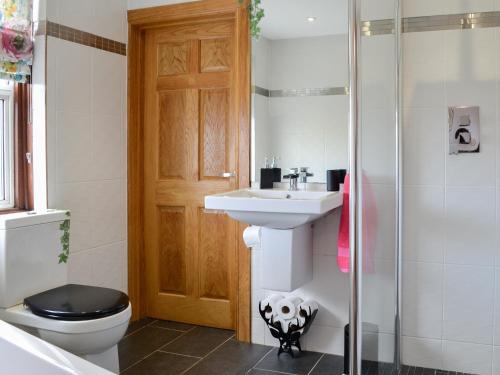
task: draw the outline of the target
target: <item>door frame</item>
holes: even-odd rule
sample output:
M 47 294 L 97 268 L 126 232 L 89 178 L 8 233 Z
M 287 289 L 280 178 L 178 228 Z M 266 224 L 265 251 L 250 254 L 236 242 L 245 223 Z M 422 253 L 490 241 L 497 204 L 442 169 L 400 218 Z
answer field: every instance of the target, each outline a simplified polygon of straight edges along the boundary
M 144 250 L 143 183 L 143 107 L 143 67 L 141 57 L 144 51 L 145 30 L 152 28 L 193 20 L 214 19 L 234 19 L 236 27 L 237 75 L 238 79 L 236 93 L 238 99 L 238 188 L 250 187 L 250 42 L 247 0 L 240 6 L 237 0 L 203 0 L 197 1 L 128 11 L 128 152 L 128 292 L 132 307 L 132 321 L 146 317 L 145 268 Z M 240 223 L 237 250 L 237 283 L 236 320 L 236 338 L 241 341 L 250 342 L 251 322 L 251 258 L 249 249 L 244 244 L 242 234 L 246 226 Z

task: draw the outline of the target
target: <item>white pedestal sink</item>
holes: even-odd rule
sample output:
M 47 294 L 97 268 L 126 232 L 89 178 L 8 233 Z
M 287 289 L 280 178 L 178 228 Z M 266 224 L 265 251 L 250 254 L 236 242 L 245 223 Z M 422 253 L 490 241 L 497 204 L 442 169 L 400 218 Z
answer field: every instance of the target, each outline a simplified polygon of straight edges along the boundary
M 269 190 L 255 189 L 244 189 L 205 197 L 205 209 L 224 210 L 228 215 L 236 220 L 252 225 L 275 229 L 292 229 L 317 219 L 333 209 L 342 205 L 342 194 L 338 192 L 314 191 L 290 191 L 273 189 Z
M 243 189 L 205 197 L 205 209 L 223 211 L 236 220 L 255 226 L 263 227 L 258 232 L 260 236 L 259 241 L 262 252 L 261 263 L 261 286 L 265 289 L 281 291 L 291 291 L 312 280 L 312 235 L 311 222 L 325 215 L 332 210 L 342 205 L 342 192 L 312 191 L 291 191 L 275 189 L 268 190 L 254 189 Z

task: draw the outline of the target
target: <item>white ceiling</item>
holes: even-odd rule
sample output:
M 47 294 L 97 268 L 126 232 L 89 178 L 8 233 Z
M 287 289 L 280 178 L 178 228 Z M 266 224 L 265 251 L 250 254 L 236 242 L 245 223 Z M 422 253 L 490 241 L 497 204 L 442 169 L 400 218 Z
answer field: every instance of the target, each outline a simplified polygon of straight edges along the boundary
M 262 35 L 267 38 L 272 39 L 282 39 L 339 34 L 343 34 L 347 33 L 348 21 L 348 0 L 262 0 L 262 6 L 265 12 L 265 15 L 261 22 Z M 317 17 L 315 22 L 308 22 L 307 17 Z

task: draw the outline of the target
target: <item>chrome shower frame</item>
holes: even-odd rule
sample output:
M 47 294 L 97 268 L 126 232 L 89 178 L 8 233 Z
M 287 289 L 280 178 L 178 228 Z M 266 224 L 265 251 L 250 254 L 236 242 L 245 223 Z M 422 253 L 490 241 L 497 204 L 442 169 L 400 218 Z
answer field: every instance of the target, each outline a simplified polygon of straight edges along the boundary
M 349 219 L 350 231 L 349 235 L 350 247 L 350 299 L 349 322 L 349 375 L 361 375 L 362 349 L 362 305 L 363 239 L 361 230 L 362 226 L 362 195 L 361 134 L 361 100 L 360 55 L 361 29 L 360 4 L 362 0 L 349 0 L 349 25 L 348 29 L 349 51 L 349 156 L 350 192 Z M 402 11 L 401 0 L 395 0 L 394 28 L 395 42 L 395 100 L 394 107 L 396 154 L 395 177 L 396 181 L 395 244 L 395 297 L 394 326 L 395 337 L 394 358 L 395 367 L 399 369 L 401 365 L 401 320 L 402 298 L 402 259 L 403 237 L 403 129 L 401 112 L 402 106 L 402 69 Z

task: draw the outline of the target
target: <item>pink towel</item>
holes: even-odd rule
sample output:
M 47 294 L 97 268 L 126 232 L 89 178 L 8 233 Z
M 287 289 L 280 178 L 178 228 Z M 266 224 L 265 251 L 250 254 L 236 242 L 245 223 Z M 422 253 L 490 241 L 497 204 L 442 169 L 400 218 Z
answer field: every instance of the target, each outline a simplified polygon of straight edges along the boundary
M 364 247 L 362 252 L 363 258 L 363 268 L 364 272 L 370 273 L 374 272 L 374 266 L 373 249 L 375 244 L 376 226 L 377 225 L 376 202 L 374 193 L 366 177 L 363 175 L 363 216 L 362 220 L 363 226 L 363 243 Z M 338 248 L 337 263 L 341 272 L 346 273 L 350 273 L 350 259 L 349 236 L 349 196 L 350 184 L 349 175 L 346 175 L 344 182 L 343 203 L 340 222 L 338 240 Z
M 349 239 L 349 189 L 350 191 L 349 175 L 346 175 L 344 180 L 343 203 L 340 222 L 338 240 L 338 248 L 337 263 L 339 268 L 341 272 L 346 273 L 350 272 L 350 262 Z

